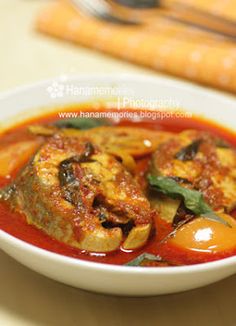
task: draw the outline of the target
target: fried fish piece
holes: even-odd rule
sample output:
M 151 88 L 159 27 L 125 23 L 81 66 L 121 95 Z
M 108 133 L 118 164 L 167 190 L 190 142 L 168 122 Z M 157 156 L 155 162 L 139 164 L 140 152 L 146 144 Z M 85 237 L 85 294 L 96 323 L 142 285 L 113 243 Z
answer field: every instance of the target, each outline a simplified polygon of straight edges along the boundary
M 192 188 L 201 191 L 209 205 L 215 210 L 220 210 L 229 212 L 236 207 L 236 151 L 217 137 L 207 132 L 192 130 L 187 130 L 173 137 L 165 143 L 161 144 L 157 150 L 153 155 L 151 167 L 151 172 L 157 174 L 175 178 L 178 181 L 184 186 Z
M 144 196 L 141 189 L 132 176 L 114 156 L 103 151 L 98 145 L 94 144 L 91 137 L 67 137 L 62 134 L 57 134 L 47 140 L 37 153 L 32 161 L 18 177 L 15 183 L 13 192 L 9 199 L 14 207 L 25 214 L 28 222 L 43 230 L 52 237 L 72 246 L 84 250 L 94 252 L 107 252 L 115 250 L 122 245 L 126 249 L 135 249 L 145 244 L 151 232 L 153 212 L 148 201 Z

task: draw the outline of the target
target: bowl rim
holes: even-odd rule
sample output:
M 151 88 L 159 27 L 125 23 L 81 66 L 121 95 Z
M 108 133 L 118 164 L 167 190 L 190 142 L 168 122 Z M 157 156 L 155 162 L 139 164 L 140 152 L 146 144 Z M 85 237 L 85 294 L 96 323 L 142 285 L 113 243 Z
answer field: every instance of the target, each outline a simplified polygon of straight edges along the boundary
M 53 261 L 67 264 L 71 266 L 78 267 L 90 268 L 102 271 L 125 274 L 155 274 L 162 275 L 166 274 L 170 275 L 183 274 L 187 274 L 197 272 L 203 272 L 207 270 L 214 270 L 220 268 L 230 267 L 236 265 L 236 256 L 228 257 L 214 261 L 203 263 L 180 266 L 158 267 L 145 268 L 143 267 L 108 264 L 84 260 L 67 256 L 50 251 L 36 246 L 18 238 L 0 229 L 0 250 L 1 248 L 1 240 L 11 246 L 15 246 L 32 254 L 35 254 L 43 258 L 49 259 Z M 127 73 L 113 75 L 111 74 L 98 74 L 94 74 L 68 75 L 66 81 L 67 82 L 81 82 L 90 81 L 92 77 L 94 81 L 106 80 L 106 82 L 139 82 L 137 83 L 149 82 L 160 83 L 165 86 L 178 89 L 182 88 L 186 91 L 198 93 L 198 96 L 203 96 L 214 97 L 221 101 L 232 103 L 235 102 L 235 98 L 230 94 L 222 93 L 218 91 L 191 84 L 184 81 L 174 80 L 170 78 L 161 76 L 148 76 L 136 74 L 125 74 Z M 45 86 L 61 78 L 57 76 L 48 79 L 26 84 L 6 91 L 0 92 L 0 100 L 6 99 L 15 95 Z
M 137 73 L 119 73 L 115 75 L 111 73 L 83 73 L 79 75 L 72 74 L 68 74 L 60 76 L 56 75 L 52 77 L 16 86 L 12 88 L 0 91 L 0 100 L 5 99 L 10 96 L 16 95 L 22 92 L 48 85 L 54 82 L 59 82 L 64 83 L 76 81 L 79 82 L 92 81 L 90 80 L 97 81 L 105 80 L 108 82 L 120 83 L 121 82 L 131 82 L 140 83 L 147 82 L 160 83 L 165 86 L 180 89 L 180 88 L 190 92 L 197 93 L 202 96 L 214 97 L 222 101 L 222 100 L 230 102 L 231 104 L 235 102 L 235 97 L 233 94 L 224 92 L 220 90 L 202 86 L 198 84 L 194 84 L 183 80 L 175 79 L 165 76 L 148 76 Z
M 155 274 L 162 275 L 166 274 L 171 275 L 182 274 L 186 274 L 208 270 L 215 270 L 215 269 L 228 267 L 236 265 L 236 256 L 233 256 L 210 262 L 202 263 L 198 264 L 178 266 L 160 267 L 155 267 L 147 268 L 136 266 L 132 266 L 118 265 L 102 263 L 84 260 L 67 256 L 50 251 L 39 247 L 17 238 L 2 230 L 0 230 L 0 248 L 1 246 L 1 239 L 11 246 L 15 246 L 29 253 L 34 254 L 41 257 L 69 265 L 75 267 L 93 268 L 102 271 L 116 272 L 120 273 L 149 274 Z

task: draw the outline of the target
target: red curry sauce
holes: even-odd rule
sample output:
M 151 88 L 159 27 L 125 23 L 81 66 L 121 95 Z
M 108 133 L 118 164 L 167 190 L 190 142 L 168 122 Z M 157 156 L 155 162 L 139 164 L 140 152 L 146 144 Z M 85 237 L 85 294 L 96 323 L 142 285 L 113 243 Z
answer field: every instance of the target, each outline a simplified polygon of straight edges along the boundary
M 142 253 L 147 252 L 155 255 L 159 255 L 164 259 L 168 260 L 174 265 L 183 265 L 216 260 L 236 254 L 236 249 L 232 252 L 224 252 L 217 254 L 187 250 L 171 245 L 164 244 L 160 245 L 160 241 L 169 233 L 173 230 L 171 225 L 157 217 L 156 222 L 156 227 L 157 231 L 145 246 L 140 249 L 133 251 L 125 251 L 121 250 L 106 254 L 88 253 L 72 247 L 53 239 L 43 232 L 32 225 L 28 225 L 23 215 L 11 211 L 7 205 L 0 203 L 0 229 L 10 234 L 15 237 L 41 248 L 52 252 L 79 259 L 111 264 L 121 265 L 133 259 Z M 213 123 L 197 117 L 187 118 L 177 118 L 166 118 L 162 120 L 144 120 L 140 122 L 134 122 L 126 120 L 122 120 L 116 125 L 123 126 L 132 126 L 173 132 L 177 133 L 186 129 L 207 130 L 224 139 L 236 148 L 236 136 L 234 132 Z M 0 136 L 0 149 L 17 141 L 33 139 L 33 136 L 27 131 L 26 127 L 33 124 L 53 122 L 58 119 L 57 113 L 52 114 L 25 122 L 10 129 Z M 17 170 L 12 173 L 12 175 L 5 178 L 0 178 L 0 187 L 6 186 L 13 180 L 22 166 L 19 166 Z M 147 167 L 148 158 L 144 159 L 138 160 L 137 164 L 141 178 Z M 236 212 L 232 215 L 236 216 Z

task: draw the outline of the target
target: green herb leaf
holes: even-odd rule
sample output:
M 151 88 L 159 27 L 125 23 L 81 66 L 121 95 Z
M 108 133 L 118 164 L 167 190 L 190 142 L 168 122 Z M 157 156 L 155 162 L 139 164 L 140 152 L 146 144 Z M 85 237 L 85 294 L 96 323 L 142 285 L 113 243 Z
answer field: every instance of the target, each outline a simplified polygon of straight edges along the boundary
M 230 148 L 230 146 L 225 140 L 218 138 L 216 141 L 216 147 L 223 148 Z
M 69 128 L 85 130 L 85 129 L 89 129 L 101 126 L 104 126 L 111 125 L 110 121 L 106 119 L 98 118 L 85 118 L 81 117 L 83 118 L 70 118 L 66 119 L 58 120 L 54 125 L 59 128 Z
M 129 262 L 123 265 L 128 266 L 140 266 L 143 261 L 156 261 L 161 262 L 162 260 L 160 256 L 156 256 L 152 254 L 146 253 L 142 253 L 142 254 L 138 256 Z
M 2 189 L 0 189 L 0 200 L 5 201 L 9 200 L 14 192 L 15 192 L 15 186 L 16 185 L 12 184 L 10 185 L 9 185 Z
M 201 192 L 194 190 L 188 189 L 181 186 L 175 181 L 171 177 L 157 176 L 153 176 L 149 175 L 148 178 L 149 183 L 154 189 L 163 194 L 174 199 L 179 198 L 183 200 L 185 207 L 195 214 L 195 215 L 204 217 L 208 219 L 216 221 L 228 226 L 231 227 L 227 222 L 216 214 L 205 201 Z

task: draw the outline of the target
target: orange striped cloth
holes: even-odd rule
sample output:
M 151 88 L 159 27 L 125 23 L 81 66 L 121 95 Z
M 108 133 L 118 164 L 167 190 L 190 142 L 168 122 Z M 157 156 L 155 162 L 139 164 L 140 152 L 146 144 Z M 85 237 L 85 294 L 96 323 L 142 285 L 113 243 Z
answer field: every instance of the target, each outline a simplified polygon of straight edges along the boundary
M 160 14 L 146 24 L 137 26 L 122 26 L 100 21 L 93 18 L 82 15 L 75 10 L 68 2 L 61 1 L 48 5 L 39 15 L 37 19 L 37 29 L 41 32 L 110 54 L 114 56 L 170 74 L 177 76 L 199 83 L 231 92 L 236 93 L 236 42 L 230 41 L 226 39 L 167 19 Z M 200 8 L 236 20 L 236 0 L 182 0 Z

